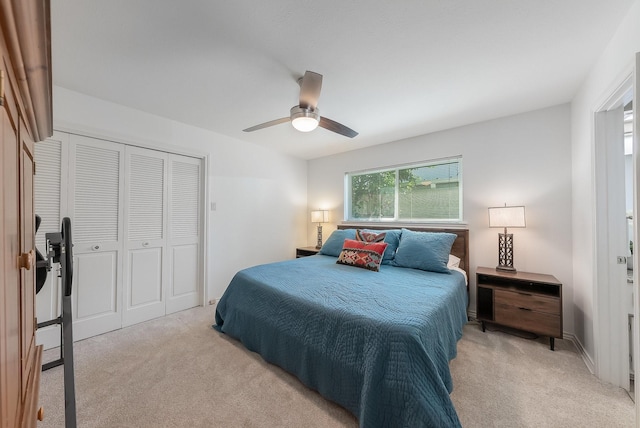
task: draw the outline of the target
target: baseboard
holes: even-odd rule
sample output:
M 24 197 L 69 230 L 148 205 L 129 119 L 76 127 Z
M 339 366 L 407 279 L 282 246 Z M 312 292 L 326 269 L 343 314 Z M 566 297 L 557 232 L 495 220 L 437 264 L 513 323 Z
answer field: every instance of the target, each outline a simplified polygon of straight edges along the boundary
M 589 354 L 585 350 L 583 346 L 579 340 L 573 333 L 563 332 L 563 339 L 570 341 L 573 343 L 581 357 L 591 374 L 595 374 L 595 365 L 593 360 Z M 468 320 L 476 320 L 476 312 L 471 310 L 467 310 Z
M 578 352 L 581 356 L 583 361 L 587 367 L 591 374 L 595 374 L 595 364 L 593 360 L 589 354 L 585 350 L 583 346 L 579 340 L 574 334 L 563 332 L 563 339 L 571 341 L 575 345 Z

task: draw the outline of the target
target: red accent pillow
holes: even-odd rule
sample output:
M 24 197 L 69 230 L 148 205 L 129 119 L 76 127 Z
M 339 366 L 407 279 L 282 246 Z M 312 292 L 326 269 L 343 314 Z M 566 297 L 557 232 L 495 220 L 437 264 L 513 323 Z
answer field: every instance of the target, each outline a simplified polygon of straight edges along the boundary
M 388 244 L 383 242 L 377 242 L 371 243 L 353 240 L 349 239 L 345 239 L 342 250 L 336 263 L 341 264 L 358 267 L 374 271 L 379 271 L 384 252 Z

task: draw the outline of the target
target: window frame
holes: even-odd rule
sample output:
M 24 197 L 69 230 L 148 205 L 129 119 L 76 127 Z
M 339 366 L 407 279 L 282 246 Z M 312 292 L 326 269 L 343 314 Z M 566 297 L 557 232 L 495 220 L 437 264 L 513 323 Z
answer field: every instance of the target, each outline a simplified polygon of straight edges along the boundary
M 463 216 L 463 160 L 462 155 L 458 155 L 449 157 L 382 167 L 363 170 L 346 172 L 344 176 L 344 216 L 345 222 L 372 223 L 400 223 L 423 224 L 457 224 L 464 223 Z M 399 174 L 401 170 L 433 166 L 448 163 L 457 163 L 458 167 L 458 217 L 454 219 L 430 218 L 411 219 L 407 218 L 399 218 L 399 210 L 400 196 L 399 191 L 400 185 Z M 352 182 L 351 177 L 360 175 L 381 173 L 395 170 L 394 209 L 394 217 L 364 218 L 357 218 L 353 216 L 352 209 Z

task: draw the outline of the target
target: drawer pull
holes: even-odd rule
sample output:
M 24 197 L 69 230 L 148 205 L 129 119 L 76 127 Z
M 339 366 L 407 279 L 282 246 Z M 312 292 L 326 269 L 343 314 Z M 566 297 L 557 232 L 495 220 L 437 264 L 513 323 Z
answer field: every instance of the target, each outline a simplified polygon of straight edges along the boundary
M 518 292 L 518 294 L 525 296 L 532 296 L 530 293 Z
M 524 307 L 518 307 L 518 309 L 528 311 L 532 311 L 532 309 Z

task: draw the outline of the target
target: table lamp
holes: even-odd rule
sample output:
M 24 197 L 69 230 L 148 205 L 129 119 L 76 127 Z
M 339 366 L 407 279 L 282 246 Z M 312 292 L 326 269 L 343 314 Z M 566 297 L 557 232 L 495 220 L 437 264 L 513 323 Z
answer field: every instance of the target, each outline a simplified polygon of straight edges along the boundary
M 320 249 L 322 246 L 322 223 L 328 222 L 329 218 L 329 211 L 325 210 L 318 210 L 314 211 L 311 211 L 311 220 L 313 223 L 317 223 L 317 240 L 316 249 Z

